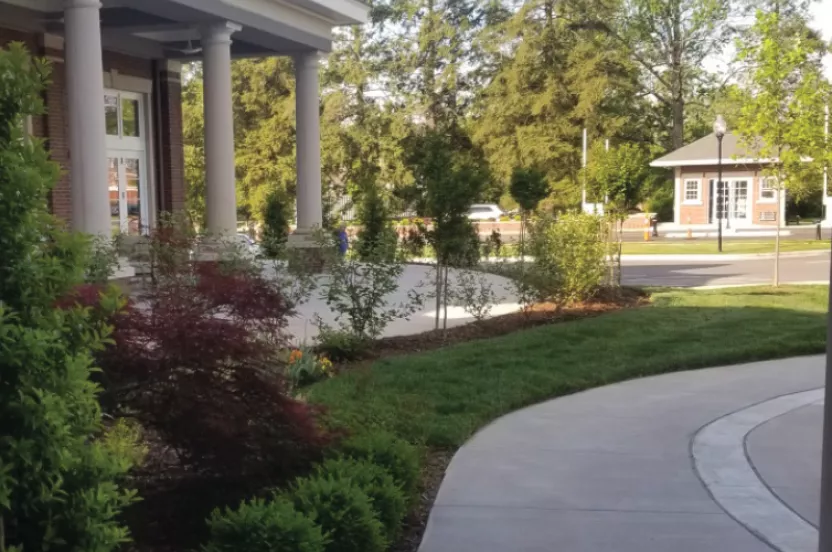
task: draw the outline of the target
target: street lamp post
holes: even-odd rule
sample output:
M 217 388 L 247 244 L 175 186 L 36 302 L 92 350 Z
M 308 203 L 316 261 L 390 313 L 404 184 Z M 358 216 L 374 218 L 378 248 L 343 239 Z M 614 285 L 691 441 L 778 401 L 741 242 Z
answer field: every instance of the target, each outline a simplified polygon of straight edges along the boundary
M 724 203 L 724 187 L 722 183 L 722 161 L 723 139 L 727 131 L 727 124 L 722 116 L 718 115 L 713 127 L 716 136 L 718 141 L 718 176 L 716 186 L 716 190 L 717 196 L 715 204 L 717 206 L 716 211 L 718 222 L 718 250 L 721 254 L 723 250 L 722 227 L 722 218 L 727 209 Z

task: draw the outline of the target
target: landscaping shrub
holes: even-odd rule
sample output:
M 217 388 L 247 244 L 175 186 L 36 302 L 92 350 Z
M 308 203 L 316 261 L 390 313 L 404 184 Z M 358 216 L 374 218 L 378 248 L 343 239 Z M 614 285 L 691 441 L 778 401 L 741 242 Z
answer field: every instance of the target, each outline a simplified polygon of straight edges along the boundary
M 298 511 L 288 499 L 279 496 L 269 501 L 258 499 L 243 503 L 236 509 L 215 510 L 208 521 L 210 539 L 207 545 L 203 546 L 203 552 L 324 552 L 327 541 L 314 519 Z
M 120 431 L 106 432 L 97 398 L 99 387 L 90 379 L 94 369 L 93 352 L 103 348 L 110 330 L 91 316 L 88 310 L 63 301 L 65 294 L 82 282 L 92 257 L 89 237 L 66 233 L 47 211 L 48 193 L 59 177 L 59 167 L 50 161 L 41 141 L 23 139 L 24 117 L 43 115 L 42 95 L 48 75 L 47 65 L 31 58 L 23 46 L 15 43 L 0 52 L 0 437 L 0 551 L 109 552 L 128 540 L 128 532 L 118 521 L 122 508 L 134 500 L 134 493 L 119 488 L 135 457 L 130 435 Z M 119 305 L 112 293 L 105 296 L 105 308 L 114 309 Z M 103 301 L 96 292 L 95 301 Z
M 396 254 L 397 236 L 389 219 L 389 212 L 385 201 L 375 183 L 370 183 L 364 187 L 359 208 L 358 216 L 361 226 L 353 248 L 361 260 L 367 261 L 372 260 L 392 261 Z
M 387 545 L 382 524 L 376 516 L 371 499 L 363 490 L 350 479 L 340 479 L 332 477 L 314 476 L 308 478 L 300 479 L 289 495 L 298 510 L 315 519 L 329 540 L 325 552 L 383 552 Z
M 534 265 L 530 273 L 544 298 L 568 303 L 586 300 L 594 295 L 602 283 L 607 271 L 606 256 L 608 247 L 602 235 L 600 217 L 581 213 L 570 213 L 562 215 L 556 220 L 552 218 L 542 218 L 533 225 L 531 236 L 531 251 L 534 258 Z
M 317 469 L 320 476 L 338 479 L 348 479 L 354 483 L 371 498 L 373 508 L 385 528 L 388 540 L 395 538 L 401 529 L 401 523 L 406 513 L 407 505 L 407 500 L 402 490 L 391 475 L 384 467 L 364 461 L 341 457 L 327 460 Z
M 353 332 L 328 327 L 319 323 L 319 333 L 316 339 L 316 349 L 319 353 L 333 361 L 340 362 L 356 360 L 360 358 L 366 351 L 368 346 L 368 342 L 360 336 L 356 336 Z
M 406 319 L 422 305 L 422 296 L 415 290 L 408 290 L 407 300 L 398 304 L 391 304 L 388 297 L 399 288 L 399 279 L 404 269 L 403 264 L 397 261 L 384 260 L 378 256 L 371 256 L 364 262 L 353 259 L 337 259 L 331 264 L 329 278 L 321 285 L 321 297 L 335 314 L 336 322 L 341 331 L 351 334 L 355 345 L 364 346 L 381 335 L 388 324 L 397 319 Z M 322 336 L 329 336 L 338 331 L 317 317 L 315 322 Z
M 390 473 L 396 482 L 403 490 L 409 501 L 417 494 L 420 478 L 420 471 L 418 451 L 413 445 L 386 432 L 380 431 L 371 431 L 351 437 L 343 442 L 340 450 L 348 457 L 358 460 L 364 460 L 383 467 Z
M 487 275 L 481 272 L 466 269 L 462 269 L 456 272 L 456 280 L 453 295 L 453 304 L 462 307 L 465 312 L 471 316 L 478 322 L 483 321 L 491 312 L 496 303 L 500 300 L 493 288 L 493 283 Z
M 291 203 L 282 193 L 275 191 L 268 195 L 262 214 L 264 225 L 263 230 L 262 243 L 264 254 L 271 258 L 279 257 L 284 252 L 289 233 L 290 223 Z
M 113 414 L 129 414 L 160 436 L 186 467 L 217 475 L 257 478 L 285 477 L 317 458 L 327 439 L 318 426 L 314 410 L 289 396 L 278 353 L 289 345 L 284 330 L 292 308 L 275 282 L 265 277 L 258 266 L 238 259 L 227 262 L 199 262 L 189 259 L 193 245 L 187 234 L 165 225 L 151 236 L 154 274 L 138 301 L 113 319 L 115 344 L 100 354 L 108 407 Z

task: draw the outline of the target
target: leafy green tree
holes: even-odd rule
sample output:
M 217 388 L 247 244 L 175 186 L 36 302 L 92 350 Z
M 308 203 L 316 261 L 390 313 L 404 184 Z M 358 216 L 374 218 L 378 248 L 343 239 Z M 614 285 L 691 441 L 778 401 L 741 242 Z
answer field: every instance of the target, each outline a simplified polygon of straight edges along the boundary
M 775 252 L 774 285 L 779 285 L 779 260 L 782 205 L 786 192 L 797 199 L 819 187 L 820 175 L 828 157 L 824 133 L 824 107 L 830 100 L 830 86 L 823 74 L 823 59 L 828 47 L 808 26 L 808 15 L 805 2 L 790 0 L 770 0 L 756 12 L 754 24 L 739 45 L 738 58 L 748 68 L 745 81 L 749 93 L 738 120 L 737 131 L 748 151 L 756 158 L 773 160 L 762 173 L 773 182 L 778 207 Z
M 607 152 L 603 144 L 597 142 L 593 148 L 592 162 L 588 166 L 588 180 L 590 185 L 600 197 L 605 198 L 607 209 L 626 214 L 645 198 L 644 191 L 644 186 L 650 175 L 649 163 L 650 157 L 645 149 L 635 144 L 627 143 L 612 147 Z
M 64 299 L 83 279 L 90 252 L 90 240 L 83 236 L 66 234 L 47 212 L 47 197 L 59 174 L 40 141 L 23 139 L 24 117 L 43 114 L 42 96 L 49 69 L 44 63 L 32 59 L 22 45 L 13 44 L 0 55 L 0 174 L 0 257 L 0 387 L 0 551 L 111 551 L 128 540 L 128 531 L 117 522 L 120 509 L 132 501 L 133 493 L 121 490 L 118 484 L 131 465 L 126 443 L 113 433 L 105 432 L 97 396 L 99 388 L 90 378 L 93 369 L 93 352 L 103 348 L 109 330 L 93 321 L 89 312 Z M 108 295 L 104 307 L 117 309 L 118 300 Z
M 483 148 L 497 180 L 507 184 L 516 166 L 535 166 L 544 172 L 553 192 L 552 198 L 558 207 L 567 208 L 580 202 L 580 185 L 582 129 L 587 128 L 590 136 L 631 139 L 649 127 L 650 113 L 636 93 L 632 64 L 616 42 L 604 33 L 594 29 L 577 27 L 574 22 L 582 18 L 582 5 L 556 0 L 531 0 L 526 2 L 508 19 L 483 33 L 484 58 L 491 66 L 473 108 L 473 135 L 475 142 Z M 607 1 L 589 1 L 597 18 L 609 19 L 614 11 Z
M 584 10 L 582 25 L 603 31 L 624 49 L 641 73 L 638 83 L 643 93 L 651 95 L 659 104 L 662 112 L 671 122 L 668 144 L 674 151 L 685 144 L 686 106 L 700 87 L 712 85 L 712 76 L 703 69 L 704 60 L 719 55 L 731 40 L 733 29 L 729 22 L 733 0 L 622 0 L 620 7 L 610 17 L 592 10 Z

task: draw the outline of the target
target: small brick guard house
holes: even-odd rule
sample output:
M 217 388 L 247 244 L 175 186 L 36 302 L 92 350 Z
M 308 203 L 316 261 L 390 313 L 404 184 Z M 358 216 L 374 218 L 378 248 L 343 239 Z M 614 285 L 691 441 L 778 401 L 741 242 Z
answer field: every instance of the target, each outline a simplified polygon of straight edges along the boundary
M 331 50 L 333 27 L 366 22 L 370 8 L 359 0 L 0 0 L 0 48 L 14 41 L 24 43 L 32 53 L 52 61 L 52 81 L 45 95 L 47 114 L 28 122 L 30 134 L 45 139 L 53 159 L 65 170 L 51 197 L 51 210 L 79 231 L 108 236 L 114 233 L 140 235 L 153 226 L 160 212 L 182 209 L 185 198 L 181 92 L 183 82 L 182 61 L 202 61 L 204 82 L 206 182 L 206 225 L 209 232 L 219 234 L 236 232 L 236 204 L 231 62 L 234 57 L 293 56 L 295 63 L 297 120 L 298 236 L 321 224 L 321 196 L 318 63 L 320 54 Z
M 717 137 L 711 134 L 650 163 L 654 167 L 665 167 L 674 169 L 674 223 L 681 226 L 704 227 L 715 227 L 720 217 L 724 224 L 736 229 L 775 226 L 779 218 L 782 225 L 785 215 L 785 199 L 781 191 L 779 200 L 773 180 L 762 173 L 767 164 L 765 160 L 757 160 L 748 155 L 736 135 L 726 134 L 723 141 L 722 184 L 717 185 L 718 157 Z

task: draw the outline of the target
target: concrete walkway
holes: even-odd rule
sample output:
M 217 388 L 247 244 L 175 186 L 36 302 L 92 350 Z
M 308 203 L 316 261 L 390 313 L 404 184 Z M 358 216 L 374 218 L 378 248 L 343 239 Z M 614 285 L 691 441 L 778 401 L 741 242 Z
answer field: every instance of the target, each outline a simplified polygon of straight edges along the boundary
M 337 327 L 336 314 L 330 309 L 321 295 L 320 285 L 327 276 L 323 274 L 318 281 L 319 288 L 314 291 L 309 301 L 298 307 L 296 316 L 290 319 L 288 330 L 298 343 L 312 343 L 318 332 L 313 320 L 318 316 L 333 327 Z M 404 268 L 397 290 L 386 298 L 389 305 L 408 304 L 408 294 L 412 289 L 423 295 L 433 291 L 435 274 L 433 267 L 408 263 Z M 427 299 L 420 309 L 407 319 L 398 319 L 393 321 L 386 327 L 382 337 L 410 335 L 434 330 L 436 308 L 434 301 Z M 495 316 L 515 312 L 520 309 L 513 284 L 507 279 L 496 275 L 482 273 L 482 277 L 486 279 L 496 298 L 489 316 Z M 448 326 L 453 327 L 472 323 L 476 319 L 461 306 L 450 306 L 448 310 Z M 449 275 L 450 294 L 458 292 L 457 278 L 460 271 L 452 268 Z
M 807 357 L 664 375 L 610 386 L 554 400 L 510 414 L 482 430 L 456 454 L 449 468 L 432 511 L 420 552 L 771 552 L 815 552 L 819 474 L 823 357 Z

